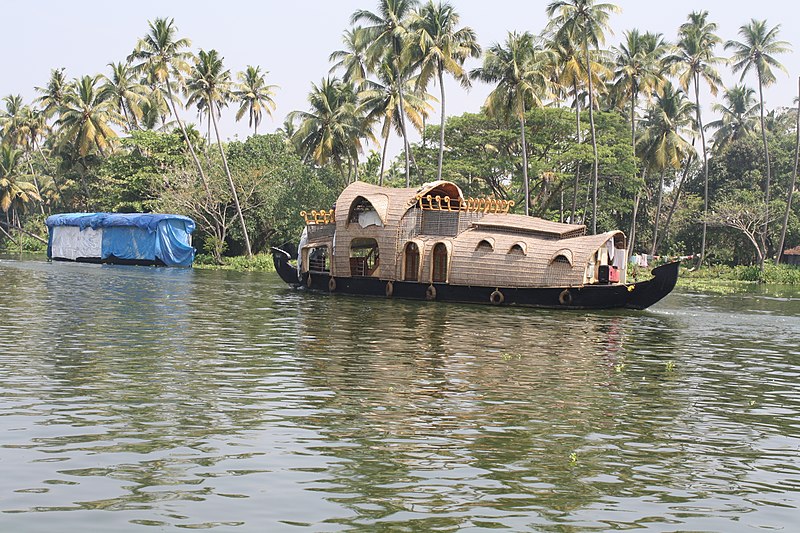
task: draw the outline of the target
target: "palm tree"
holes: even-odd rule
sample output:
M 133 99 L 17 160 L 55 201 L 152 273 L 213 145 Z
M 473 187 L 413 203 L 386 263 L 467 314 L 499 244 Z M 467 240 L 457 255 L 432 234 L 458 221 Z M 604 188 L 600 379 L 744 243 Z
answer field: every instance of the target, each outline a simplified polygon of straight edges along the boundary
M 407 81 L 402 91 L 404 96 L 402 100 L 403 112 L 401 113 L 400 87 L 394 77 L 395 72 L 388 64 L 384 63 L 376 69 L 377 80 L 364 80 L 359 96 L 367 125 L 370 126 L 377 122 L 381 123 L 380 136 L 383 141 L 379 179 L 379 184 L 383 186 L 387 147 L 390 134 L 393 128 L 398 135 L 402 136 L 402 123 L 399 116 L 403 114 L 416 128 L 420 129 L 430 107 L 425 93 L 421 95 L 411 89 L 411 82 Z
M 705 128 L 716 130 L 713 136 L 714 150 L 719 152 L 735 141 L 748 136 L 754 133 L 759 107 L 755 97 L 755 89 L 742 85 L 736 85 L 724 91 L 723 98 L 725 104 L 716 103 L 712 106 L 712 110 L 719 115 L 719 119 L 708 123 Z
M 582 55 L 578 45 L 572 41 L 568 35 L 557 35 L 552 35 L 547 45 L 554 55 L 553 66 L 555 70 L 551 76 L 551 80 L 555 85 L 555 89 L 565 94 L 565 97 L 572 96 L 572 106 L 575 110 L 576 130 L 576 140 L 578 144 L 582 143 L 581 115 L 582 103 L 586 94 L 582 87 L 588 86 L 588 74 L 585 66 L 582 62 Z M 609 70 L 596 54 L 592 54 L 592 64 L 593 86 L 603 85 L 603 78 L 610 74 Z M 571 220 L 575 221 L 577 213 L 577 203 L 580 183 L 581 167 L 580 161 L 576 161 L 571 214 Z
M 105 82 L 102 89 L 107 94 L 103 97 L 110 99 L 114 104 L 119 112 L 124 116 L 128 131 L 138 128 L 138 124 L 142 116 L 141 103 L 144 99 L 144 86 L 134 79 L 134 73 L 128 63 L 108 63 L 111 68 L 111 76 L 101 76 Z
M 751 19 L 750 23 L 740 26 L 739 34 L 744 41 L 729 40 L 725 45 L 725 49 L 733 49 L 732 68 L 735 73 L 741 71 L 741 81 L 751 69 L 756 71 L 759 94 L 761 131 L 764 151 L 766 174 L 764 207 L 765 211 L 764 224 L 762 232 L 762 247 L 765 252 L 761 258 L 760 265 L 763 270 L 767 247 L 766 247 L 769 216 L 770 186 L 771 172 L 764 117 L 764 110 L 763 87 L 768 86 L 776 81 L 772 68 L 776 68 L 786 72 L 785 67 L 775 59 L 774 55 L 790 52 L 792 48 L 788 42 L 778 40 L 779 25 L 768 30 L 766 20 Z
M 31 183 L 20 180 L 19 163 L 21 156 L 21 152 L 8 145 L 0 145 L 0 209 L 5 213 L 7 226 L 19 225 L 16 213 L 16 206 L 24 204 L 34 200 L 40 200 L 36 187 Z
M 3 143 L 16 147 L 22 145 L 27 137 L 26 123 L 27 107 L 25 106 L 21 95 L 8 95 L 2 98 L 6 108 L 0 112 L 0 139 Z
M 792 176 L 790 185 L 788 189 L 787 205 L 785 210 L 781 233 L 780 241 L 776 258 L 776 265 L 779 264 L 785 241 L 786 234 L 796 181 L 798 170 L 798 166 L 800 163 L 800 78 L 798 78 L 798 98 L 796 99 L 798 106 L 796 112 L 795 137 L 795 155 Z
M 64 100 L 64 94 L 67 84 L 64 68 L 52 69 L 46 87 L 35 87 L 36 91 L 42 95 L 34 102 L 41 105 L 46 118 L 51 118 L 57 114 Z
M 706 237 L 709 199 L 708 194 L 708 156 L 699 98 L 701 80 L 706 82 L 712 95 L 716 95 L 722 83 L 715 66 L 723 60 L 714 55 L 714 49 L 722 40 L 716 35 L 717 23 L 708 22 L 708 11 L 690 13 L 687 22 L 681 25 L 677 44 L 672 54 L 664 60 L 677 76 L 684 91 L 688 91 L 690 85 L 694 85 L 696 119 L 700 135 L 704 166 L 704 205 L 703 228 L 700 257 L 700 265 L 705 259 Z
M 336 78 L 326 78 L 318 85 L 312 84 L 312 90 L 308 98 L 310 111 L 292 111 L 287 118 L 293 122 L 298 119 L 299 125 L 293 136 L 293 142 L 300 147 L 303 158 L 323 166 L 331 160 L 344 179 L 344 162 L 351 166 L 361 148 L 360 140 L 363 135 L 365 121 L 352 83 L 342 81 Z
M 223 60 L 215 49 L 206 52 L 201 49 L 186 87 L 186 91 L 188 95 L 187 106 L 196 105 L 201 109 L 206 109 L 213 124 L 218 147 L 230 189 L 242 230 L 248 259 L 253 257 L 250 241 L 238 195 L 234 184 L 220 136 L 216 117 L 221 113 L 220 108 L 227 104 L 231 97 L 231 88 L 230 71 L 224 69 Z
M 631 147 L 635 154 L 636 134 L 636 109 L 639 95 L 643 93 L 648 96 L 659 91 L 665 82 L 664 71 L 662 60 L 667 51 L 667 46 L 661 34 L 648 33 L 642 34 L 636 29 L 624 33 L 624 42 L 614 51 L 616 56 L 614 77 L 616 90 L 630 99 Z
M 108 98 L 108 94 L 99 87 L 101 75 L 93 76 L 85 76 L 75 80 L 67 86 L 59 117 L 56 122 L 61 147 L 68 144 L 72 146 L 76 154 L 82 159 L 95 149 L 102 155 L 106 155 L 117 135 L 110 125 L 122 126 L 125 122 L 124 118 L 117 112 L 115 103 Z
M 695 126 L 693 116 L 694 106 L 680 89 L 676 91 L 670 82 L 663 85 L 663 92 L 649 109 L 644 122 L 644 131 L 640 141 L 643 160 L 653 170 L 661 172 L 657 192 L 657 206 L 654 221 L 653 241 L 651 254 L 655 254 L 657 250 L 658 235 L 662 198 L 664 176 L 667 169 L 679 169 L 681 165 L 695 151 L 692 145 L 683 135 Z
M 405 107 L 402 101 L 404 97 L 404 86 L 409 74 L 409 66 L 405 60 L 407 55 L 404 51 L 407 44 L 407 21 L 417 4 L 417 0 L 379 0 L 378 13 L 365 10 L 356 10 L 351 17 L 351 24 L 362 22 L 368 24 L 362 28 L 366 42 L 370 43 L 365 50 L 368 67 L 373 68 L 386 60 L 394 71 L 394 78 L 397 84 L 401 111 Z M 404 115 L 400 113 L 401 130 L 403 134 L 406 172 L 406 186 L 410 186 L 410 145 Z
M 345 46 L 344 49 L 332 52 L 329 57 L 329 61 L 334 63 L 330 70 L 331 74 L 339 69 L 343 71 L 342 79 L 346 82 L 350 81 L 359 83 L 366 79 L 368 70 L 366 52 L 368 43 L 366 39 L 367 35 L 360 26 L 352 29 L 345 30 L 342 40 Z
M 441 100 L 441 111 L 439 149 L 437 171 L 437 180 L 441 180 L 444 148 L 445 126 L 445 99 L 444 72 L 450 73 L 465 89 L 470 86 L 469 76 L 462 67 L 468 57 L 478 58 L 481 53 L 474 30 L 468 27 L 457 28 L 461 18 L 450 3 L 435 3 L 431 0 L 416 13 L 412 14 L 410 25 L 411 38 L 414 45 L 411 54 L 419 56 L 416 60 L 419 71 L 417 86 L 424 91 L 431 79 L 436 76 L 440 88 Z
M 148 21 L 149 31 L 147 35 L 138 41 L 135 50 L 128 56 L 128 61 L 137 60 L 141 62 L 134 66 L 135 71 L 151 77 L 154 85 L 166 88 L 168 104 L 172 106 L 172 113 L 178 124 L 199 174 L 205 190 L 208 202 L 212 202 L 210 191 L 207 178 L 183 123 L 178 114 L 172 86 L 172 79 L 175 78 L 179 83 L 183 81 L 184 75 L 191 69 L 188 61 L 190 54 L 184 50 L 190 46 L 191 40 L 184 38 L 176 38 L 177 30 L 173 19 L 157 18 L 153 21 Z
M 487 50 L 484 56 L 483 66 L 473 70 L 470 74 L 472 78 L 497 85 L 487 98 L 485 104 L 487 111 L 490 115 L 506 118 L 513 117 L 519 121 L 521 137 L 523 164 L 523 185 L 525 200 L 525 216 L 530 214 L 530 197 L 528 177 L 527 147 L 525 133 L 525 112 L 533 106 L 540 107 L 548 91 L 547 67 L 553 60 L 553 54 L 543 50 L 535 44 L 533 35 L 528 32 L 521 34 L 513 32 L 508 34 L 504 47 L 496 42 Z
M 551 19 L 552 28 L 557 28 L 556 35 L 560 38 L 568 38 L 581 43 L 585 63 L 587 68 L 589 103 L 590 130 L 592 139 L 593 155 L 593 233 L 597 234 L 597 206 L 598 160 L 596 136 L 593 111 L 594 107 L 594 92 L 592 76 L 592 66 L 590 54 L 590 47 L 596 50 L 605 42 L 605 32 L 611 32 L 608 22 L 611 13 L 619 12 L 619 8 L 613 4 L 605 3 L 595 4 L 593 0 L 554 0 L 546 7 L 546 13 Z
M 259 66 L 252 66 L 248 65 L 246 71 L 238 73 L 239 84 L 233 94 L 240 103 L 236 116 L 238 122 L 247 112 L 249 117 L 248 125 L 254 128 L 254 135 L 257 135 L 257 129 L 262 119 L 262 114 L 265 113 L 271 117 L 276 105 L 273 98 L 276 85 L 267 85 L 264 77 L 268 72 L 262 73 Z

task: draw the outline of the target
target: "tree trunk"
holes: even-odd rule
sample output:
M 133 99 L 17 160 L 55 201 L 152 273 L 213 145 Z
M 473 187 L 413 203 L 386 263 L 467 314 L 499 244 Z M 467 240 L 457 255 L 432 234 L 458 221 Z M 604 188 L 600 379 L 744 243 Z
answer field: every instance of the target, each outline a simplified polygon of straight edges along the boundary
M 590 125 L 593 153 L 593 206 L 592 233 L 597 235 L 597 207 L 598 201 L 597 197 L 598 187 L 598 158 L 595 127 L 593 113 L 594 102 L 592 74 L 591 65 L 591 61 L 588 50 L 588 43 L 584 39 L 584 51 L 586 56 L 589 87 L 589 109 Z
M 776 265 L 780 264 L 780 259 L 784 249 L 786 230 L 787 232 L 788 221 L 792 203 L 794 189 L 796 185 L 796 181 L 798 169 L 798 163 L 800 160 L 800 78 L 798 78 L 798 107 L 796 121 L 796 135 L 795 158 L 793 169 L 791 182 L 788 193 L 787 203 L 782 226 L 780 242 L 775 261 Z
M 631 228 L 629 234 L 628 247 L 627 252 L 627 256 L 630 257 L 632 253 L 633 249 L 635 245 L 636 231 L 636 219 L 638 214 L 638 210 L 641 196 L 641 191 L 639 190 L 636 194 L 633 207 L 631 223 Z
M 42 197 L 41 190 L 32 165 L 32 159 L 30 154 L 26 152 L 26 157 L 33 181 L 35 187 L 39 198 L 39 205 L 42 216 L 45 214 L 44 201 Z
M 387 149 L 390 131 L 391 131 L 391 127 L 389 126 L 384 137 L 383 150 L 382 148 L 381 165 L 379 179 L 379 185 L 383 187 L 384 179 L 384 174 L 386 153 Z
M 576 161 L 575 179 L 572 206 L 571 222 L 576 224 L 577 216 L 577 202 L 580 183 L 580 162 Z M 576 136 L 578 145 L 582 144 L 580 121 L 580 102 L 578 92 L 577 82 L 574 82 L 573 85 L 575 97 L 576 113 Z
M 167 79 L 166 83 L 169 99 L 172 106 L 173 113 L 189 149 L 192 158 L 197 168 L 209 202 L 210 204 L 212 199 L 207 179 L 203 169 L 197 156 L 192 143 L 181 120 L 178 115 L 176 106 L 174 101 L 169 79 Z
M 524 106 L 523 104 L 523 113 L 520 118 L 523 164 L 523 184 L 525 200 L 525 205 L 524 214 L 529 217 L 530 202 L 530 198 L 528 178 L 527 167 L 528 169 L 527 153 L 527 149 L 525 131 Z
M 707 149 L 705 139 L 705 135 L 701 117 L 701 113 L 699 95 L 699 73 L 696 73 L 694 83 L 695 87 L 696 105 L 696 112 L 701 141 L 701 149 L 703 154 L 704 182 L 704 211 L 700 258 L 698 266 L 702 266 L 705 261 L 706 257 L 707 223 L 709 199 L 708 184 L 708 166 Z
M 672 218 L 677 206 L 692 160 L 691 153 L 686 161 L 686 165 L 682 174 L 677 190 L 666 219 L 662 235 L 657 244 L 657 247 L 668 235 Z
M 664 176 L 665 171 L 662 169 L 660 176 L 658 189 L 657 193 L 657 208 L 654 221 L 653 244 L 652 243 L 651 255 L 655 255 L 657 250 L 658 232 L 659 228 L 660 212 L 662 204 L 662 196 Z
M 210 103 L 210 115 L 213 122 L 215 134 L 218 146 L 222 159 L 224 168 L 229 184 L 239 220 L 242 228 L 248 258 L 252 258 L 253 256 L 250 242 L 246 226 L 241 207 L 236 190 L 228 165 L 226 156 L 222 145 L 214 112 L 213 103 Z
M 445 90 L 443 76 L 443 69 L 441 66 L 438 70 L 438 74 L 441 93 L 441 112 L 440 131 L 439 148 L 437 172 L 437 180 L 442 180 L 443 153 L 444 149 L 445 131 Z
M 761 73 L 759 69 L 758 74 L 760 105 L 760 116 L 762 139 L 765 154 L 766 171 L 765 194 L 765 203 L 764 205 L 765 219 L 761 237 L 763 254 L 760 258 L 760 267 L 763 272 L 764 266 L 764 262 L 768 253 L 767 248 L 767 241 L 769 221 L 770 182 L 771 174 L 770 163 L 765 126 L 764 111 L 763 88 Z
M 398 84 L 399 116 L 404 145 L 405 161 L 405 172 L 406 188 L 410 187 L 410 159 L 409 146 L 405 120 L 404 104 L 402 86 L 402 81 L 399 69 L 397 69 L 397 75 L 395 78 Z

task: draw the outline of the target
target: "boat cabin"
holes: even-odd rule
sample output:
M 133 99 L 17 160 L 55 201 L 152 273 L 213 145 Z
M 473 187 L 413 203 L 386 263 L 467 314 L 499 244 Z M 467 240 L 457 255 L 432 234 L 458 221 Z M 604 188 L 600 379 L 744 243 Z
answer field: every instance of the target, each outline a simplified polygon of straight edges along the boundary
M 534 217 L 508 214 L 513 202 L 489 198 L 465 198 L 457 184 L 437 180 L 417 188 L 394 189 L 358 182 L 349 185 L 341 194 L 332 210 L 301 212 L 307 223 L 300 245 L 298 265 L 299 273 L 320 274 L 338 277 L 368 277 L 388 281 L 407 281 L 428 284 L 439 283 L 464 286 L 529 287 L 575 287 L 593 284 L 625 283 L 627 262 L 625 236 L 620 230 L 587 236 L 585 225 L 558 223 Z

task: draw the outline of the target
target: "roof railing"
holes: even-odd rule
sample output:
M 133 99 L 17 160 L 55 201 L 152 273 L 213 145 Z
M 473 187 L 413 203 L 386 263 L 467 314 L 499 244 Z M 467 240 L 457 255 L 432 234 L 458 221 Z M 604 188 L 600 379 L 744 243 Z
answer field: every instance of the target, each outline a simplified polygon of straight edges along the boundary
M 304 218 L 306 225 L 314 224 L 318 225 L 329 224 L 335 224 L 335 209 L 329 210 L 311 210 L 310 212 L 304 211 L 300 211 L 300 215 Z
M 418 195 L 416 198 L 416 204 L 418 208 L 424 210 L 457 212 L 458 211 L 478 213 L 492 213 L 496 214 L 500 213 L 507 214 L 510 208 L 514 206 L 516 202 L 509 200 L 501 200 L 489 197 L 485 198 L 481 198 L 453 199 L 447 196 Z

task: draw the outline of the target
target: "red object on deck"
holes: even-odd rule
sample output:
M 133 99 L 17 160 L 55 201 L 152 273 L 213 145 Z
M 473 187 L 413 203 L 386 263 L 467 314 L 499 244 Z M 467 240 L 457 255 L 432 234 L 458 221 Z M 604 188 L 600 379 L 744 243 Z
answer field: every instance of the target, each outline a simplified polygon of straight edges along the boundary
M 618 267 L 612 265 L 609 269 L 609 282 L 614 283 L 618 283 L 620 280 L 620 273 Z

